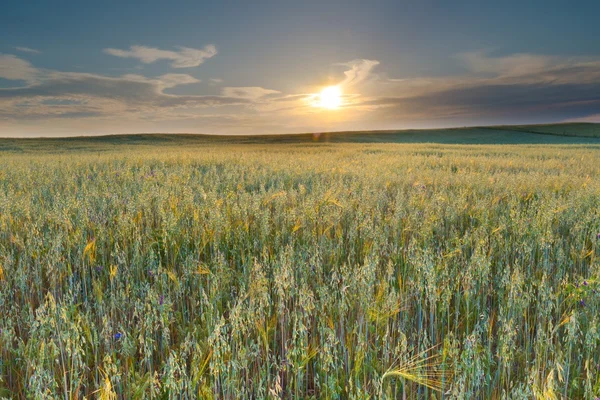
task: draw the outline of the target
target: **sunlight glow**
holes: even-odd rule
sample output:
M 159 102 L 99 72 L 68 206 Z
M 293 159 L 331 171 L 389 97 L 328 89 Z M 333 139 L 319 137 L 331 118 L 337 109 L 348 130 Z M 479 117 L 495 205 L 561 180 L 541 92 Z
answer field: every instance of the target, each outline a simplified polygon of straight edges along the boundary
M 319 98 L 319 106 L 323 108 L 332 109 L 337 109 L 341 104 L 341 89 L 337 86 L 330 86 L 324 88 L 321 92 Z

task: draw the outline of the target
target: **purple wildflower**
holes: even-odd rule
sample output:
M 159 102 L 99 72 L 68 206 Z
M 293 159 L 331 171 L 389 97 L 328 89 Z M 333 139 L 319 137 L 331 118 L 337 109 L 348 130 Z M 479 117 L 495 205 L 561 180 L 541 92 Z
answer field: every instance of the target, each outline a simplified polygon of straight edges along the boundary
M 597 234 L 597 239 L 600 239 L 600 233 Z
M 120 340 L 122 337 L 123 336 L 122 333 L 118 332 L 115 334 L 114 335 L 114 339 L 116 340 Z
M 585 279 L 583 283 L 584 286 L 588 286 L 588 283 Z
M 584 299 L 580 300 L 580 304 L 582 307 L 586 307 L 584 306 L 586 305 L 584 300 L 582 300 Z
M 160 297 L 159 304 L 162 306 L 164 302 L 164 295 L 161 295 Z

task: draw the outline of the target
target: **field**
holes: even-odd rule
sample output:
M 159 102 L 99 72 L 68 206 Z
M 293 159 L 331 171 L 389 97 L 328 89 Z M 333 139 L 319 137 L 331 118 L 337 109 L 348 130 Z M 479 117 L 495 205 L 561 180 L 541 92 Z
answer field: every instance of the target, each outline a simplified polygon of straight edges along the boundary
M 0 139 L 0 398 L 194 399 L 290 398 L 341 399 L 393 398 L 424 399 L 593 399 L 600 396 L 600 276 L 600 139 L 553 136 L 507 130 L 468 129 L 451 131 L 325 135 L 246 139 L 187 136 L 136 136 L 43 140 Z

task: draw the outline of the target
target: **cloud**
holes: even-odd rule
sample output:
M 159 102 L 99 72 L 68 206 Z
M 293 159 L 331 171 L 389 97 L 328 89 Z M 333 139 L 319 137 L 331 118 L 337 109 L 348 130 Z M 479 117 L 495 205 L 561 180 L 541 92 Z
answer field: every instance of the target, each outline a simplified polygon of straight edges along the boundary
M 600 59 L 578 57 L 572 58 L 531 54 L 518 54 L 496 57 L 481 52 L 460 54 L 453 60 L 466 68 L 462 74 L 443 76 L 397 76 L 390 80 L 384 72 L 373 72 L 379 64 L 377 60 L 359 59 L 341 64 L 338 80 L 343 87 L 345 106 L 333 113 L 313 106 L 316 87 L 294 92 L 283 92 L 258 86 L 218 86 L 220 93 L 216 95 L 182 95 L 184 89 L 201 81 L 192 75 L 175 73 L 149 77 L 136 73 L 114 76 L 75 72 L 63 72 L 39 69 L 13 55 L 0 55 L 0 78 L 26 82 L 18 87 L 0 88 L 0 130 L 19 129 L 29 133 L 34 126 L 40 129 L 60 128 L 67 132 L 92 132 L 154 131 L 224 133 L 294 132 L 316 130 L 376 129 L 498 123 L 545 122 L 568 120 L 597 120 L 600 113 Z M 176 62 L 170 51 L 168 56 L 143 56 L 148 60 L 166 59 Z M 223 83 L 209 79 L 207 84 Z
M 584 117 L 577 118 L 567 119 L 568 122 L 577 122 L 596 123 L 600 123 L 600 113 L 592 115 L 591 115 Z
M 223 96 L 246 99 L 258 99 L 271 95 L 279 94 L 282 93 L 276 90 L 267 89 L 260 87 L 225 87 L 222 91 Z
M 156 48 L 141 46 L 131 46 L 129 50 L 125 50 L 110 48 L 103 49 L 105 53 L 118 57 L 125 58 L 134 58 L 139 60 L 143 63 L 148 64 L 161 60 L 171 60 L 171 66 L 175 68 L 183 68 L 196 67 L 202 64 L 206 60 L 213 57 L 217 54 L 217 48 L 213 45 L 208 45 L 201 49 L 197 49 L 185 47 L 177 47 L 178 51 L 163 50 Z
M 500 121 L 507 123 L 522 120 L 560 121 L 569 118 L 581 118 L 600 113 L 600 60 L 549 57 L 529 54 L 519 54 L 498 58 L 489 58 L 478 55 L 469 56 L 469 75 L 428 78 L 408 78 L 398 81 L 374 82 L 370 90 L 362 90 L 373 95 L 363 96 L 350 106 L 374 119 L 402 121 L 431 120 L 443 119 L 467 124 L 471 121 Z
M 27 85 L 18 87 L 0 88 L 0 117 L 16 119 L 39 119 L 44 116 L 78 118 L 98 116 L 140 115 L 144 113 L 151 113 L 156 117 L 167 114 L 177 108 L 199 108 L 249 104 L 251 99 L 236 97 L 203 95 L 178 95 L 165 93 L 165 90 L 179 86 L 193 84 L 201 81 L 187 74 L 166 74 L 151 78 L 136 74 L 128 74 L 117 77 L 110 77 L 91 73 L 63 72 L 37 69 L 25 61 L 13 56 L 0 56 L 0 77 L 12 80 L 25 80 Z
M 568 58 L 526 53 L 521 53 L 498 57 L 490 57 L 484 52 L 470 52 L 457 54 L 455 59 L 470 72 L 486 75 L 491 78 L 504 79 L 538 81 L 544 80 L 554 84 L 557 79 L 568 79 L 572 81 L 580 81 L 581 79 L 594 80 L 598 79 L 600 71 L 600 60 L 587 57 L 574 57 Z
M 185 85 L 197 83 L 202 82 L 196 78 L 186 74 L 165 74 L 157 77 L 157 83 L 165 88 L 169 88 L 181 85 Z
M 504 113 L 525 113 L 543 109 L 569 107 L 575 105 L 582 106 L 587 103 L 592 109 L 600 106 L 600 83 L 592 85 L 584 84 L 570 84 L 548 85 L 542 83 L 528 84 L 497 84 L 478 85 L 467 87 L 457 87 L 438 92 L 426 93 L 409 97 L 398 97 L 378 98 L 365 101 L 360 105 L 381 106 L 396 106 L 408 110 L 422 110 L 427 113 L 449 112 L 453 114 L 475 114 L 480 115 Z
M 14 48 L 19 51 L 34 54 L 41 54 L 41 51 L 27 47 L 20 47 L 18 46 Z
M 165 94 L 162 90 L 184 84 L 199 82 L 195 78 L 185 75 L 170 74 L 152 78 L 146 78 L 140 75 L 125 75 L 117 78 L 85 73 L 53 73 L 42 82 L 23 87 L 0 89 L 0 99 L 55 98 L 102 98 L 121 102 L 128 106 L 137 105 L 148 105 L 168 107 L 193 104 L 198 106 L 211 105 L 239 104 L 244 102 L 243 99 L 221 96 L 186 96 Z
M 11 80 L 19 80 L 30 81 L 34 80 L 38 72 L 30 63 L 13 55 L 7 54 L 0 54 L 0 78 Z
M 465 53 L 459 53 L 456 57 L 462 65 L 472 72 L 479 73 L 488 73 L 503 76 L 516 76 L 533 73 L 547 69 L 553 61 L 551 57 L 540 55 L 523 53 L 510 55 L 501 57 L 490 57 L 484 52 L 467 52 Z
M 358 85 L 367 79 L 373 68 L 380 64 L 380 62 L 376 60 L 360 59 L 356 59 L 346 63 L 336 64 L 343 66 L 350 67 L 350 69 L 344 72 L 345 78 L 339 85 L 345 87 Z

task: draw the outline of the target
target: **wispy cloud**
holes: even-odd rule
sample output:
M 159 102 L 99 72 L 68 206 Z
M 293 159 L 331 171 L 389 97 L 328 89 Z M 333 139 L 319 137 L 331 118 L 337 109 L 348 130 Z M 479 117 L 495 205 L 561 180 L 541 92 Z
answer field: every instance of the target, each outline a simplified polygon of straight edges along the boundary
M 35 68 L 28 62 L 13 55 L 7 54 L 0 54 L 0 78 L 11 80 L 19 80 L 30 81 L 34 80 L 37 74 L 38 70 Z
M 19 51 L 34 54 L 41 54 L 41 51 L 32 48 L 26 47 L 22 47 L 18 46 L 14 48 Z
M 56 72 L 49 75 L 39 83 L 22 87 L 0 89 L 0 99 L 49 98 L 105 98 L 109 100 L 122 102 L 124 106 L 143 105 L 166 107 L 184 105 L 211 105 L 234 104 L 244 103 L 242 99 L 236 97 L 187 95 L 172 95 L 164 93 L 164 89 L 199 81 L 189 75 L 171 74 L 151 78 L 130 74 L 119 77 L 108 77 L 100 75 L 84 73 L 60 73 Z
M 462 65 L 472 72 L 479 73 L 486 73 L 503 76 L 516 76 L 533 73 L 547 69 L 553 62 L 552 58 L 548 56 L 533 54 L 522 53 L 498 57 L 491 57 L 486 52 L 481 51 L 477 52 L 468 52 L 456 54 L 456 57 Z
M 260 87 L 225 87 L 222 91 L 222 95 L 229 97 L 251 99 L 257 99 L 262 98 L 266 96 L 279 94 L 282 93 L 276 90 L 267 89 Z
M 351 68 L 344 72 L 345 78 L 340 84 L 340 86 L 346 87 L 358 85 L 364 81 L 368 78 L 371 72 L 380 62 L 376 60 L 361 59 L 357 59 L 345 63 L 337 64 Z
M 600 123 L 600 113 L 584 117 L 568 119 L 567 121 L 570 122 L 579 122 L 596 123 Z
M 27 62 L 12 55 L 0 55 L 0 78 L 16 81 L 23 80 L 28 83 L 23 86 L 0 88 L 0 118 L 33 119 L 44 117 L 76 117 L 80 118 L 103 115 L 116 117 L 120 115 L 138 115 L 151 112 L 157 115 L 166 115 L 172 110 L 178 108 L 197 108 L 247 104 L 250 100 L 244 98 L 213 95 L 178 95 L 165 93 L 166 89 L 201 82 L 196 78 L 186 74 L 166 74 L 151 78 L 136 74 L 128 74 L 117 77 L 112 77 L 89 73 L 69 72 L 36 69 Z
M 443 120 L 449 123 L 469 124 L 469 121 L 499 121 L 536 120 L 555 121 L 568 118 L 581 118 L 600 113 L 600 60 L 585 58 L 569 58 L 531 54 L 516 54 L 500 57 L 490 57 L 483 53 L 463 53 L 456 57 L 460 64 L 466 67 L 468 72 L 464 75 L 455 76 L 374 80 L 360 87 L 361 96 L 350 106 L 367 118 L 383 122 L 394 121 L 399 125 L 404 121 L 426 121 Z
M 173 68 L 186 68 L 199 66 L 208 59 L 214 57 L 217 53 L 217 48 L 213 45 L 208 45 L 201 49 L 197 49 L 186 47 L 177 47 L 178 51 L 164 50 L 156 48 L 143 46 L 131 46 L 129 50 L 125 50 L 110 48 L 104 49 L 104 52 L 110 55 L 123 58 L 132 58 L 140 60 L 143 63 L 149 64 L 161 60 L 170 60 Z

